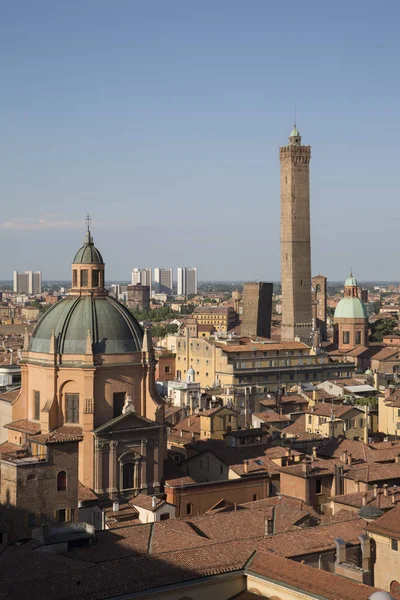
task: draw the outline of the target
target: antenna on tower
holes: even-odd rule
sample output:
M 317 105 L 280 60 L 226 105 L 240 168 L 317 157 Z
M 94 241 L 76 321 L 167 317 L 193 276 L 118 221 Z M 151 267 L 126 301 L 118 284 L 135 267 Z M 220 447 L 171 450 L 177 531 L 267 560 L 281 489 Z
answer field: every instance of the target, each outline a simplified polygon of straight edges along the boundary
M 296 128 L 296 104 L 294 104 L 294 128 Z
M 90 230 L 90 226 L 91 222 L 90 214 L 88 213 L 86 217 L 86 220 L 85 220 L 88 232 Z

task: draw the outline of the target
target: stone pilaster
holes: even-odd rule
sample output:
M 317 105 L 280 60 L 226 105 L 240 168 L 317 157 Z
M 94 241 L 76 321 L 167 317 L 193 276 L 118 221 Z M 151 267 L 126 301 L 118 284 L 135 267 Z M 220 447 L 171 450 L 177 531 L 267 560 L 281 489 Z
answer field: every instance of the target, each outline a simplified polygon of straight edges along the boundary
M 146 439 L 142 439 L 141 442 L 141 453 L 142 457 L 141 464 L 141 484 L 140 488 L 143 493 L 147 493 L 147 448 L 148 440 Z

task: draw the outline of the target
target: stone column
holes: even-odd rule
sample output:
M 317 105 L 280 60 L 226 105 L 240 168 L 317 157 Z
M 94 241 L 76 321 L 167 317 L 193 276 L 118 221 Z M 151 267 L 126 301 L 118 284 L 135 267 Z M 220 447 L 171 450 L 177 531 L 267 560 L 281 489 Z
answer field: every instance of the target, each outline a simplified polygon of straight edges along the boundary
M 110 442 L 109 463 L 109 495 L 112 496 L 118 491 L 117 484 L 117 452 L 118 442 L 112 441 Z
M 104 443 L 100 442 L 96 439 L 95 446 L 95 489 L 96 493 L 104 493 L 103 484 L 102 470 L 103 452 Z
M 159 478 L 159 440 L 154 440 L 153 443 L 153 484 L 154 492 L 158 492 L 160 487 Z
M 140 459 L 135 459 L 133 463 L 134 465 L 134 471 L 133 486 L 134 490 L 139 492 L 139 478 L 140 470 L 141 466 Z
M 120 460 L 119 465 L 119 476 L 118 491 L 121 491 L 123 488 L 123 464 Z
M 142 457 L 141 466 L 141 484 L 140 488 L 141 492 L 146 493 L 147 493 L 147 487 L 148 489 L 147 482 L 147 448 L 148 440 L 146 439 L 142 439 L 141 442 L 141 453 Z

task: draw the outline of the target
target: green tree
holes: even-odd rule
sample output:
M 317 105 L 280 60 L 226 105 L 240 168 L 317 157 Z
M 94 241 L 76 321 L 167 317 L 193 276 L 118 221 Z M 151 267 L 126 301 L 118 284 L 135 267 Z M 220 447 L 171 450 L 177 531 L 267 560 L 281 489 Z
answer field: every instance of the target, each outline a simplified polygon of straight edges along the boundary
M 389 318 L 387 319 L 381 319 L 371 324 L 371 334 L 369 339 L 374 342 L 378 342 L 382 341 L 384 336 L 392 334 L 399 335 L 397 319 Z

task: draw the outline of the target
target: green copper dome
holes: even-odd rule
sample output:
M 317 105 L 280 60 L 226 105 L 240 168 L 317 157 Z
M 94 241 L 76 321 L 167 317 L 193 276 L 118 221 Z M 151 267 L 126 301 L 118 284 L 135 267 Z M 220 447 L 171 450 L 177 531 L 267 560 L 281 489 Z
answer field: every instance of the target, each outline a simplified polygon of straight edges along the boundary
M 73 260 L 73 264 L 104 264 L 102 256 L 98 249 L 94 246 L 93 239 L 91 235 L 89 229 L 85 235 L 84 244 L 78 251 L 75 256 Z
M 296 126 L 295 125 L 290 135 L 290 137 L 299 137 L 300 135 L 299 131 L 298 131 Z
M 29 349 L 32 352 L 49 353 L 53 329 L 55 333 L 56 345 L 56 352 L 62 354 L 86 354 L 88 330 L 91 332 L 92 350 L 94 354 L 117 354 L 137 352 L 141 351 L 143 336 L 142 328 L 133 316 L 126 308 L 113 298 L 108 296 L 72 295 L 63 299 L 51 307 L 42 317 L 36 327 L 30 340 Z
M 334 317 L 335 319 L 339 318 L 360 319 L 367 319 L 368 317 L 365 305 L 358 297 L 346 297 L 341 299 L 337 306 L 335 310 Z

